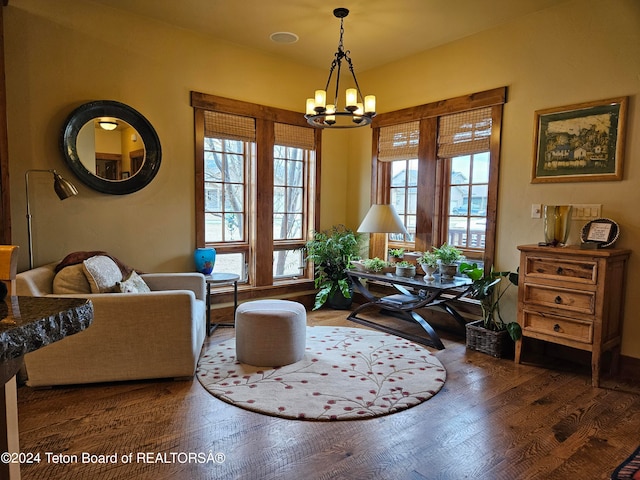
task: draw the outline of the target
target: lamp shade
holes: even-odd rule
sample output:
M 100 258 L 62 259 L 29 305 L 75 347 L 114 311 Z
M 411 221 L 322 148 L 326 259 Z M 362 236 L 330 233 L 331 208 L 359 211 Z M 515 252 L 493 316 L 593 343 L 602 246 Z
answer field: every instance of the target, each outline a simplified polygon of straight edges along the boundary
M 54 177 L 54 188 L 55 192 L 61 201 L 62 200 L 77 195 L 78 191 L 74 185 L 70 182 L 65 179 L 59 174 L 54 171 L 53 173 Z
M 370 208 L 357 231 L 364 233 L 399 233 L 408 234 L 408 233 L 400 218 L 392 205 L 386 204 L 373 204 Z

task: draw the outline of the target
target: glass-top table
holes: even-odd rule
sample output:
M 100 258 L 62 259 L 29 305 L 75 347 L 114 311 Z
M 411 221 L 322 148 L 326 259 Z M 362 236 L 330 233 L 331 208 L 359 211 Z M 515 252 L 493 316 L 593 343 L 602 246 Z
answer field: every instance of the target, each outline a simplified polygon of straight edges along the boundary
M 468 292 L 472 282 L 467 278 L 455 277 L 449 281 L 443 281 L 438 274 L 433 281 L 425 281 L 424 277 L 420 275 L 413 277 L 402 277 L 389 273 L 374 273 L 351 270 L 346 272 L 353 282 L 354 286 L 367 301 L 353 310 L 347 318 L 352 321 L 423 344 L 444 350 L 444 345 L 432 326 L 419 314 L 415 310 L 426 307 L 438 307 L 451 315 L 463 328 L 467 322 L 451 304 L 455 300 L 460 298 Z M 363 310 L 374 307 L 397 318 L 417 324 L 427 333 L 428 338 L 410 333 L 358 316 Z M 379 297 L 373 294 L 362 280 L 381 282 L 391 285 L 398 293 L 393 295 Z

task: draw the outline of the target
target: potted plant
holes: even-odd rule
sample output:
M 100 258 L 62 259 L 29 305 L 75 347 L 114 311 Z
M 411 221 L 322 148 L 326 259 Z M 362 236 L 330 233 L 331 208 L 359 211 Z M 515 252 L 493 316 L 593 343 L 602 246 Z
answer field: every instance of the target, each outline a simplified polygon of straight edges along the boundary
M 416 273 L 416 266 L 408 261 L 402 261 L 395 264 L 396 272 L 396 276 L 413 278 Z
M 396 249 L 389 249 L 388 254 L 390 263 L 396 263 L 402 260 L 403 258 L 404 252 L 404 248 L 398 248 Z
M 371 259 L 366 259 L 362 262 L 366 270 L 367 271 L 377 273 L 381 272 L 388 267 L 388 262 L 384 261 L 377 257 Z
M 305 259 L 314 262 L 315 282 L 315 287 L 319 289 L 315 298 L 314 311 L 328 302 L 333 308 L 346 309 L 351 306 L 353 288 L 346 271 L 354 267 L 351 262 L 359 255 L 359 235 L 346 227 L 340 225 L 333 227 L 329 230 L 314 233 L 313 238 L 307 241 L 304 248 L 307 255 Z
M 497 357 L 501 357 L 510 352 L 514 342 L 505 343 L 509 338 L 513 341 L 520 339 L 522 333 L 520 325 L 516 322 L 504 322 L 500 312 L 500 301 L 507 290 L 512 285 L 518 285 L 519 272 L 499 271 L 491 270 L 487 273 L 475 264 L 464 263 L 460 264 L 460 272 L 469 277 L 472 281 L 470 297 L 479 300 L 482 313 L 482 319 L 478 321 L 467 324 L 467 346 L 473 349 L 482 351 Z
M 433 273 L 437 270 L 438 266 L 438 258 L 436 254 L 432 251 L 428 251 L 423 253 L 421 257 L 418 259 L 418 263 L 420 264 L 425 274 L 425 281 L 432 282 L 434 279 Z
M 445 243 L 439 247 L 434 247 L 433 251 L 439 262 L 439 268 L 442 280 L 451 281 L 458 270 L 458 262 L 465 258 L 463 254 L 462 250 Z

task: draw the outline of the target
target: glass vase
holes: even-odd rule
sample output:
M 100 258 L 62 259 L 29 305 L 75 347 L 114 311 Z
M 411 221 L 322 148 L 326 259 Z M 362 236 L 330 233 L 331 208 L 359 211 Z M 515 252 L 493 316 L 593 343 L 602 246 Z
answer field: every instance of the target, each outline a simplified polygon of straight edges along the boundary
M 544 226 L 545 242 L 550 245 L 555 246 L 565 246 L 569 234 L 571 222 L 572 209 L 572 205 L 544 205 Z
M 216 254 L 216 250 L 213 248 L 206 247 L 208 248 L 196 248 L 194 255 L 194 259 L 196 267 L 196 271 L 201 273 L 205 275 L 210 275 L 212 272 L 215 264 Z

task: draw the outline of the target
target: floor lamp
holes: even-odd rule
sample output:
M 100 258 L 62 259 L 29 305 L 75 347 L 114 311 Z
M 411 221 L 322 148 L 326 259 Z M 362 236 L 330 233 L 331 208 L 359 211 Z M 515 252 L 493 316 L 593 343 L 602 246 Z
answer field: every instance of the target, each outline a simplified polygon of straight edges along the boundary
M 383 255 L 385 262 L 388 251 L 388 233 L 399 233 L 408 234 L 408 233 L 402 221 L 392 205 L 388 204 L 373 204 L 370 208 L 357 231 L 363 233 L 384 233 L 384 251 Z
M 65 179 L 53 169 L 46 170 L 32 169 L 25 172 L 26 200 L 28 240 L 29 260 L 29 269 L 33 268 L 32 228 L 32 219 L 30 207 L 29 184 L 29 174 L 39 172 L 52 174 L 54 179 L 54 190 L 60 200 L 62 200 L 78 194 L 76 187 L 70 182 Z

